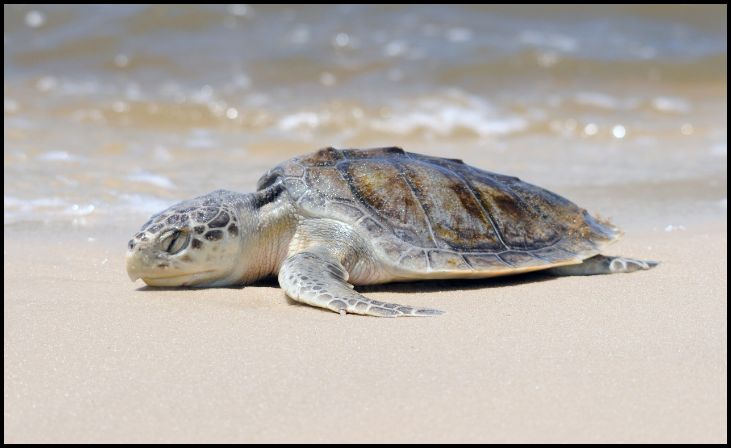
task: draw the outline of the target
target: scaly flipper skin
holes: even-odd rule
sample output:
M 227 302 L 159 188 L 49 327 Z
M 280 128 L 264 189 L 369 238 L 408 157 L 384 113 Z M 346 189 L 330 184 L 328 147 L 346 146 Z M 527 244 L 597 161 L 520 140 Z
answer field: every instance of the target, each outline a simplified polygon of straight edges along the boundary
M 391 303 L 386 303 L 369 299 L 353 290 L 353 286 L 347 283 L 348 274 L 339 262 L 328 255 L 327 251 L 316 248 L 311 248 L 305 251 L 296 253 L 285 260 L 279 272 L 278 279 L 280 285 L 287 295 L 293 299 L 314 306 L 324 308 L 343 314 L 348 313 L 384 317 L 419 316 L 433 316 L 443 314 L 442 310 L 418 308 Z
M 642 260 L 601 255 L 596 256 L 586 259 L 580 264 L 558 267 L 547 270 L 547 273 L 560 276 L 604 275 L 605 274 L 628 273 L 643 270 L 647 270 L 657 266 L 659 262 L 648 260 Z

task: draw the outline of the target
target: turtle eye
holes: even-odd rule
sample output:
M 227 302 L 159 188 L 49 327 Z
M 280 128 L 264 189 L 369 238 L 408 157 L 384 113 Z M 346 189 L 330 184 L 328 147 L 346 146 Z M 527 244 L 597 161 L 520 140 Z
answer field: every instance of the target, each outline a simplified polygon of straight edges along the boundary
M 186 247 L 189 241 L 189 235 L 187 232 L 183 232 L 179 230 L 174 230 L 168 235 L 164 237 L 161 241 L 161 245 L 163 249 L 167 252 L 171 254 L 175 254 L 179 252 Z

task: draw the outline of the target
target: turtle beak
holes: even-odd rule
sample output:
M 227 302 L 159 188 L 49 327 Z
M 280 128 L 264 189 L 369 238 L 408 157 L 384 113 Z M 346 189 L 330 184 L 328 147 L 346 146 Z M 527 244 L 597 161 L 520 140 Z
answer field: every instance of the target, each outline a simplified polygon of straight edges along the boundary
M 141 277 L 141 272 L 142 264 L 139 255 L 139 251 L 129 251 L 126 258 L 126 267 L 129 278 L 134 282 Z

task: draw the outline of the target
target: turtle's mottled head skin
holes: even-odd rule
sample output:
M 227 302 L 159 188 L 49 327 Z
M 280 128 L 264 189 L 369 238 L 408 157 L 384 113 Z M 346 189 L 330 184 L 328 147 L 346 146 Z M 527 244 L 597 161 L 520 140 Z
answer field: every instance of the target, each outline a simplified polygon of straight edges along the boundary
M 141 227 L 128 243 L 127 270 L 132 281 L 140 278 L 149 286 L 220 286 L 234 283 L 241 275 L 242 250 L 246 247 L 247 233 L 251 232 L 252 225 L 248 217 L 256 215 L 247 196 L 224 190 L 217 190 L 207 195 L 179 203 L 155 215 Z

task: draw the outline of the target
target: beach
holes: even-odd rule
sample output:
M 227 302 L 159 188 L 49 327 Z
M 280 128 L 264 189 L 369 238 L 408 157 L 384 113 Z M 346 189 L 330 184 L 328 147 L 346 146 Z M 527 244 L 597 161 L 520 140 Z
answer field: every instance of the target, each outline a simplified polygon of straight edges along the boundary
M 236 442 L 385 442 L 727 443 L 727 6 L 680 5 L 529 7 L 453 5 L 409 6 L 155 5 L 101 6 L 6 5 L 4 77 L 4 439 L 5 443 Z M 538 273 L 482 280 L 403 283 L 356 288 L 372 299 L 443 310 L 441 317 L 388 319 L 338 314 L 293 302 L 273 281 L 227 288 L 161 289 L 130 281 L 124 267 L 127 242 L 150 216 L 180 201 L 221 189 L 251 193 L 264 172 L 285 160 L 329 146 L 347 148 L 398 146 L 409 152 L 460 159 L 480 169 L 510 175 L 555 192 L 622 229 L 625 236 L 605 253 L 662 262 L 652 270 L 620 275 L 553 277 Z
M 727 437 L 727 373 L 726 228 L 714 224 L 670 232 L 632 233 L 611 252 L 663 261 L 652 271 L 621 275 L 559 278 L 537 275 L 467 282 L 445 281 L 360 288 L 373 298 L 442 309 L 448 314 L 433 318 L 380 319 L 338 314 L 294 303 L 274 283 L 238 288 L 158 291 L 128 280 L 123 263 L 123 236 L 100 231 L 91 243 L 86 235 L 18 232 L 4 242 L 5 442 L 671 442 L 724 442 Z

